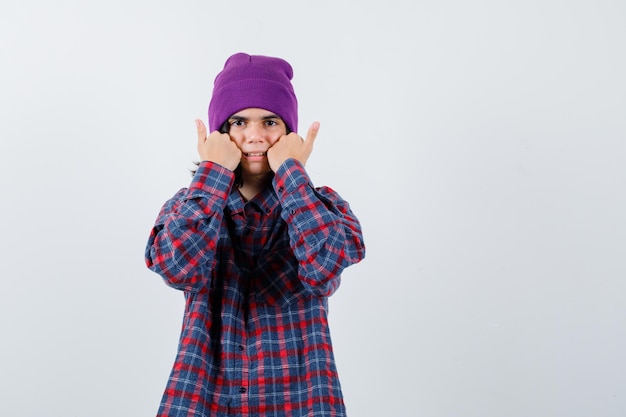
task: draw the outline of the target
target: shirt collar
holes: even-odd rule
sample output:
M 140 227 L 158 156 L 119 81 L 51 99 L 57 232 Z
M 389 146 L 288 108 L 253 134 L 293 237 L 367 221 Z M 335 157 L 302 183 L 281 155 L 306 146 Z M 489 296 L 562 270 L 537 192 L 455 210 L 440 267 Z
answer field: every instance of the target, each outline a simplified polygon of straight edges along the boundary
M 279 205 L 278 197 L 274 189 L 270 183 L 266 188 L 250 200 L 246 202 L 236 187 L 232 188 L 227 204 L 227 209 L 232 214 L 242 213 L 246 204 L 253 206 L 262 212 L 269 213 L 275 210 Z

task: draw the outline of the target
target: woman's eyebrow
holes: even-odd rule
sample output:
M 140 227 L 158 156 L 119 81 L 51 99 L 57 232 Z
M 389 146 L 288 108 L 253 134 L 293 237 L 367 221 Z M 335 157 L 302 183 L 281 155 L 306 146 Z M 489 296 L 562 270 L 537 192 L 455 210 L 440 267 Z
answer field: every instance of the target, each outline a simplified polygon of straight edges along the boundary
M 261 120 L 276 119 L 280 119 L 280 116 L 276 114 L 269 114 L 266 116 L 261 117 Z M 250 118 L 249 117 L 239 116 L 232 116 L 227 119 L 229 120 L 244 120 L 242 121 L 250 120 Z
M 241 121 L 245 122 L 250 121 L 250 118 L 242 116 L 236 115 L 232 116 L 227 120 L 232 121 Z M 263 116 L 259 119 L 263 121 L 274 119 L 280 119 L 280 116 L 279 116 L 275 114 L 271 114 Z

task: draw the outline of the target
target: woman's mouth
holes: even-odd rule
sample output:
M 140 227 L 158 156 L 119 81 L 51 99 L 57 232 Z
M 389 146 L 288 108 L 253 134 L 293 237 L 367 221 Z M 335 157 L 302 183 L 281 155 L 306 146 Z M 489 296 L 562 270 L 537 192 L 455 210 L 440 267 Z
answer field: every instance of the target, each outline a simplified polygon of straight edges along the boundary
M 247 157 L 257 157 L 266 156 L 267 153 L 265 152 L 246 152 L 243 154 Z

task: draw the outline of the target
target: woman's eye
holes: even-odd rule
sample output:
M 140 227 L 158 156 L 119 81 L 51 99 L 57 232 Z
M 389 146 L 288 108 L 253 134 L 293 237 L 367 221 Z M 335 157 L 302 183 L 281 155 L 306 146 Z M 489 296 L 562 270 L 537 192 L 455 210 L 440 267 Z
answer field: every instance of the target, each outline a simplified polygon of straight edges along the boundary
M 231 120 L 230 123 L 231 126 L 243 126 L 244 124 L 245 123 L 241 120 Z
M 278 123 L 274 120 L 267 120 L 266 123 L 269 126 L 276 126 Z

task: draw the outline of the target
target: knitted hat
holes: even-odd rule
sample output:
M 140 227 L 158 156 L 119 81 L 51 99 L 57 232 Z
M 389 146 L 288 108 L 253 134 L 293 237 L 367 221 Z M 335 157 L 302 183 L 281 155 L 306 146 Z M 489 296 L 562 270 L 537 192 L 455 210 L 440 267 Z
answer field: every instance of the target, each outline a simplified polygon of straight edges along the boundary
M 216 76 L 211 100 L 208 109 L 209 125 L 210 131 L 218 130 L 225 121 L 235 113 L 247 108 L 261 108 L 272 112 L 281 117 L 291 131 L 297 132 L 298 122 L 297 101 L 291 81 L 293 77 L 293 69 L 288 62 L 280 58 L 240 53 L 236 53 L 228 58 L 222 71 Z

